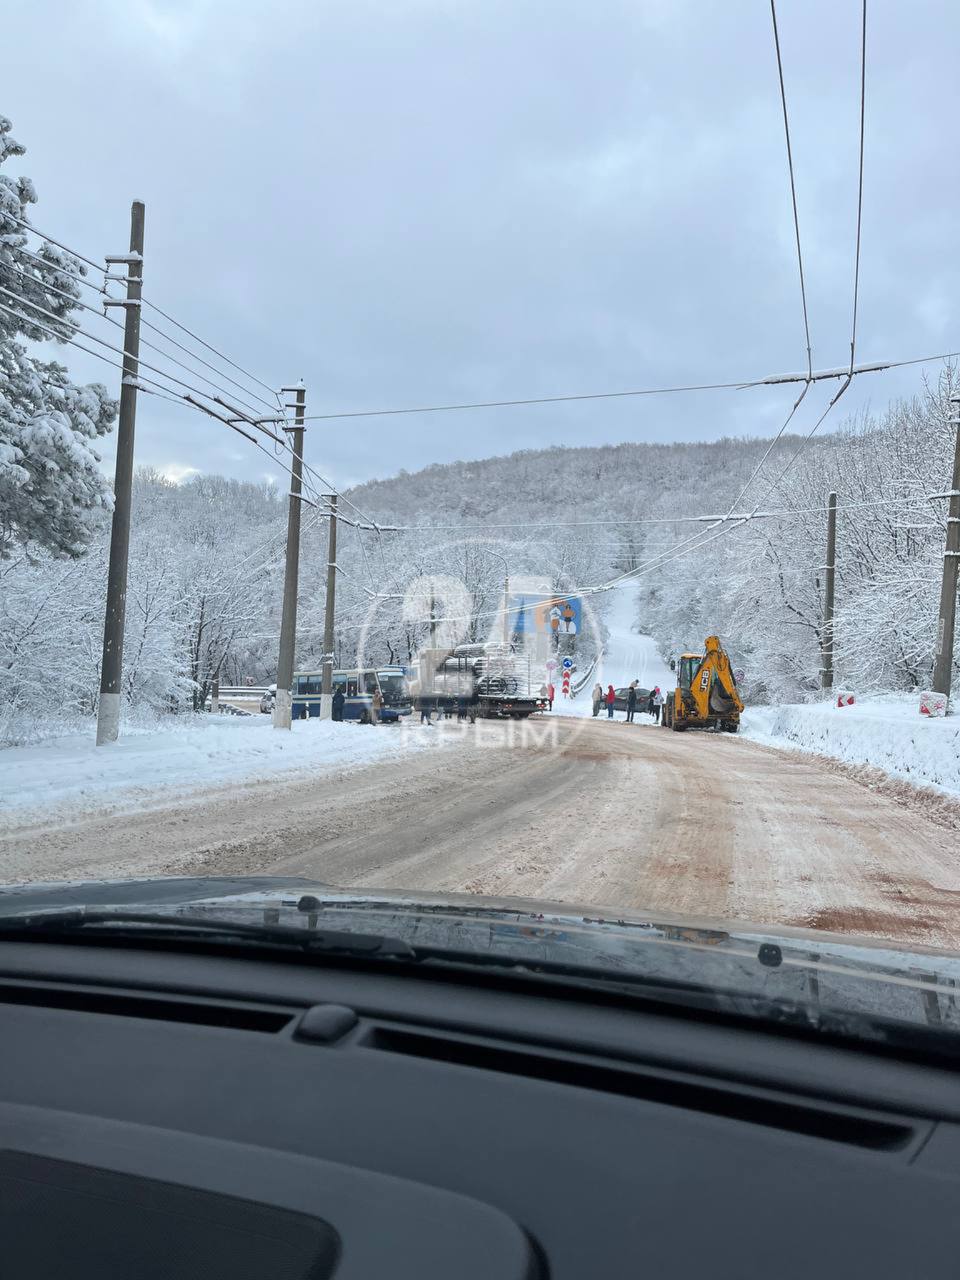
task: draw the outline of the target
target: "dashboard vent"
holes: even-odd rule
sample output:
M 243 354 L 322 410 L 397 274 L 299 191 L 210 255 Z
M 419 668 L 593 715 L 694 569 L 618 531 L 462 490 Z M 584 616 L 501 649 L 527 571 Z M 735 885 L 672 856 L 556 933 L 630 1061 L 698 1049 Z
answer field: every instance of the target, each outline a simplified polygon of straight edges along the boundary
M 499 1044 L 412 1032 L 379 1026 L 370 1035 L 365 1043 L 380 1050 L 444 1063 L 524 1077 L 642 1100 L 875 1150 L 901 1150 L 915 1137 L 914 1131 L 908 1124 L 832 1106 L 797 1102 L 765 1092 L 708 1083 L 674 1074 L 635 1069 L 626 1065 L 613 1067 L 588 1060 L 504 1047 Z
M 276 1034 L 290 1024 L 293 1015 L 279 1010 L 239 1004 L 154 996 L 103 989 L 35 984 L 0 983 L 0 1005 L 16 1005 L 154 1020 Z

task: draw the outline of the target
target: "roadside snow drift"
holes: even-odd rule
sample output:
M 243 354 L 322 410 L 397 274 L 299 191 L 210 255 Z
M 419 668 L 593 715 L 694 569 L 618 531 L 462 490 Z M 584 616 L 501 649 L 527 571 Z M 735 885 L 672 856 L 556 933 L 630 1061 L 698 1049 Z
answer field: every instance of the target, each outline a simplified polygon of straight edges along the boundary
M 297 721 L 290 732 L 273 730 L 270 718 L 196 715 L 148 732 L 129 732 L 112 744 L 96 748 L 92 731 L 0 751 L 0 823 L 15 810 L 46 810 L 68 806 L 77 812 L 157 790 L 185 792 L 218 784 L 253 781 L 298 771 L 311 775 L 351 769 L 434 745 L 443 737 L 427 726 L 366 726 L 317 720 Z
M 917 696 L 873 700 L 839 708 L 831 703 L 748 708 L 742 719 L 742 732 L 753 740 L 778 747 L 791 746 L 855 764 L 873 766 L 916 785 L 929 786 L 960 795 L 960 717 L 933 719 L 919 715 Z

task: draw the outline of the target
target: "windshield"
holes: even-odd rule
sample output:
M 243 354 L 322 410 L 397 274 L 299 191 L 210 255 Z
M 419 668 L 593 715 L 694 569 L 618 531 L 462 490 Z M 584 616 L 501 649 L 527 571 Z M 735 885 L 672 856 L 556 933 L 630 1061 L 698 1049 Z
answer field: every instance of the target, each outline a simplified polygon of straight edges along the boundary
M 380 672 L 378 676 L 381 690 L 385 698 L 396 700 L 402 697 L 405 693 L 405 681 L 402 674 Z
M 908 6 L 889 5 L 863 48 L 859 6 L 826 6 L 816 49 L 801 21 L 738 5 L 316 4 L 290 0 L 281 22 L 255 4 L 228 22 L 226 5 L 105 5 L 106 21 L 62 29 L 63 4 L 14 5 L 0 104 L 0 913 L 44 885 L 100 906 L 104 882 L 212 878 L 225 899 L 291 877 L 335 895 L 342 929 L 380 894 L 463 918 L 486 909 L 554 918 L 550 956 L 584 954 L 586 935 L 621 921 L 696 951 L 695 980 L 718 986 L 716 937 L 803 939 L 803 959 L 863 943 L 941 988 L 960 949 L 960 641 L 960 451 L 951 149 L 960 7 L 939 6 L 937 40 L 919 36 Z M 459 933 L 461 948 L 510 952 L 526 944 L 500 917 Z M 639 974 L 653 966 L 650 948 L 630 945 L 616 963 Z M 766 981 L 754 944 L 738 981 Z M 905 71 L 918 92 L 904 114 Z

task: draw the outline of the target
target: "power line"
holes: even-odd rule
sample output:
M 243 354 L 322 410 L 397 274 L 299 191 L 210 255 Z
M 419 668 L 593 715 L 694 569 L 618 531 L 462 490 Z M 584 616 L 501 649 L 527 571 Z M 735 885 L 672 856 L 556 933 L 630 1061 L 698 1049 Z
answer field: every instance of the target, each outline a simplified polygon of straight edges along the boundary
M 58 316 L 54 313 L 0 286 L 0 293 L 6 294 L 22 305 L 27 306 L 47 317 L 70 328 L 72 332 L 81 334 L 82 336 L 103 346 L 109 350 L 122 357 L 127 354 L 123 348 L 117 347 L 96 335 L 89 332 L 68 318 Z M 169 373 L 165 370 L 140 359 L 139 366 L 148 369 L 170 382 L 186 388 L 198 395 L 207 399 L 214 399 L 209 393 Z M 20 312 L 20 318 L 28 323 L 32 323 L 47 332 L 55 332 L 28 316 L 24 316 Z M 219 386 L 204 376 L 188 368 L 187 370 L 202 380 L 222 390 Z M 183 364 L 173 357 L 161 352 L 167 359 L 179 364 Z M 261 423 L 254 423 L 260 431 L 265 430 Z M 72 341 L 67 337 L 64 341 Z M 143 379 L 148 382 L 153 380 Z
M 661 525 L 696 522 L 703 523 L 714 522 L 726 518 L 718 515 L 693 515 L 650 518 L 630 518 L 607 520 L 563 521 L 547 521 L 541 522 L 519 521 L 501 523 L 389 526 L 390 532 L 406 532 L 463 531 L 518 528 L 527 529 L 578 528 L 610 526 L 628 526 Z M 745 518 L 787 518 L 797 515 L 819 512 L 822 508 L 816 507 L 760 511 L 751 516 L 747 513 L 742 513 Z M 899 502 L 909 502 L 910 494 L 898 497 L 838 506 L 838 510 L 850 510 L 879 505 L 894 505 Z M 735 512 L 732 518 L 740 518 Z
M 255 392 L 247 388 L 213 365 L 170 336 L 166 331 L 146 320 L 141 317 L 141 324 L 164 338 L 168 342 L 190 356 L 190 358 L 206 366 L 237 388 L 269 408 L 274 408 L 268 401 Z M 170 360 L 168 353 L 164 353 Z M 153 345 L 148 343 L 144 345 Z
M 201 338 L 164 311 L 150 300 L 144 297 L 141 301 L 178 328 L 187 333 L 196 341 L 218 356 L 222 360 L 251 380 L 267 390 L 279 401 L 277 394 L 275 390 Z M 100 265 L 41 231 L 32 224 L 22 218 L 9 213 L 9 217 L 27 230 L 32 232 L 40 238 L 53 244 L 99 273 L 106 275 L 105 267 Z M 260 401 L 270 407 L 269 401 Z M 82 279 L 78 275 L 73 278 Z M 155 331 L 157 326 L 151 326 Z M 34 257 L 38 256 L 30 254 Z M 55 265 L 47 263 L 51 266 Z
M 73 308 L 80 308 L 90 312 L 105 320 L 112 325 L 122 330 L 124 326 L 113 318 L 104 314 L 101 309 L 85 303 L 75 295 L 52 284 L 18 266 L 14 265 L 11 269 L 15 271 L 23 278 L 37 285 L 44 290 L 55 293 L 69 300 Z M 81 279 L 68 273 L 60 273 L 70 275 L 74 279 Z M 37 261 L 45 261 L 38 258 Z
M 27 272 L 18 267 L 12 268 L 25 279 L 34 282 L 41 288 L 57 294 L 69 300 L 73 308 L 80 308 L 93 314 L 104 320 L 109 324 L 122 331 L 124 327 L 120 322 L 107 315 L 103 314 L 100 310 L 85 303 L 68 292 L 60 289 Z M 179 367 L 192 374 L 208 385 L 226 394 L 232 394 L 219 383 L 211 379 L 175 357 L 171 356 L 159 346 L 141 337 L 141 345 L 155 351 Z M 240 397 L 236 397 L 244 407 L 256 414 L 259 410 Z M 36 307 L 37 304 L 32 303 L 27 300 L 16 295 L 9 291 L 5 291 L 23 304 Z M 74 322 L 65 315 L 62 319 L 64 323 L 74 326 Z M 236 383 L 224 374 L 220 374 L 242 390 L 246 389 Z M 201 360 L 202 363 L 207 364 L 214 372 L 221 372 L 213 366 Z M 187 349 L 183 348 L 188 354 L 193 355 Z M 200 360 L 200 357 L 193 356 L 194 359 Z M 153 330 L 156 326 L 148 326 Z M 145 365 L 148 369 L 153 366 Z M 85 336 L 92 336 L 87 333 Z
M 866 20 L 867 0 L 862 0 L 861 53 L 860 116 L 858 196 L 856 235 L 853 308 L 851 347 L 851 372 L 854 366 L 857 323 L 862 216 L 865 120 L 865 74 L 866 52 Z
M 274 389 L 228 357 L 171 316 L 144 296 L 143 303 L 180 329 L 239 372 L 268 391 L 279 401 L 279 396 Z
M 783 117 L 788 163 L 801 295 L 807 357 L 807 366 L 808 378 L 812 373 L 812 356 L 799 224 L 794 170 L 781 54 L 775 4 L 775 0 L 770 0 Z
M 859 139 L 859 177 L 853 308 L 850 367 L 845 380 L 771 486 L 766 491 L 767 496 L 777 488 L 811 439 L 850 386 L 855 375 L 855 353 L 861 236 L 865 108 L 866 4 L 866 0 L 862 0 L 860 126 Z M 773 446 L 781 437 L 787 425 L 802 402 L 811 383 L 812 376 L 809 372 L 802 392 L 777 436 L 768 447 L 753 475 L 731 507 L 732 511 L 763 465 Z M 678 554 L 684 554 L 686 549 L 696 550 L 722 535 L 727 528 L 739 526 L 724 524 L 716 535 L 709 537 L 690 548 L 688 544 L 695 541 L 695 537 L 686 539 L 678 546 Z M 783 92 L 782 65 L 777 32 L 774 0 L 771 0 L 781 91 Z M 791 187 L 794 197 L 794 209 L 799 261 L 800 245 L 791 157 L 790 162 Z M 784 96 L 784 121 L 787 128 L 786 104 Z M 804 313 L 806 325 L 806 308 L 804 291 Z M 750 515 L 756 515 L 759 504 Z M 806 337 L 809 345 L 809 330 Z
M 53 244 L 99 273 L 103 273 L 105 269 L 100 265 L 41 231 L 28 221 L 9 213 L 4 213 L 3 217 L 8 217 L 43 240 Z
M 736 508 L 763 468 L 772 451 L 783 435 L 809 391 L 813 379 L 812 366 L 812 353 L 802 254 L 795 179 L 782 59 L 775 4 L 775 0 L 770 0 L 772 22 L 786 145 L 801 298 L 807 359 L 807 376 L 800 394 L 775 437 L 771 440 L 752 473 L 731 504 L 730 512 Z
M 717 383 L 609 392 L 563 395 L 484 402 L 463 403 L 342 412 L 329 414 L 307 415 L 305 421 L 323 421 L 337 419 L 420 414 L 555 403 L 632 397 L 720 389 L 738 389 L 749 384 L 741 382 Z
M 789 383 L 814 382 L 846 377 L 850 371 L 845 367 L 806 374 L 788 374 L 708 384 L 698 384 L 622 391 L 550 396 L 532 398 L 353 411 L 306 415 L 304 421 L 325 421 L 383 416 L 408 415 L 494 408 L 661 395 L 719 389 L 745 390 L 761 386 Z M 929 363 L 960 357 L 960 350 L 903 360 L 865 363 L 853 369 L 854 377 L 866 373 L 877 373 L 908 365 Z M 286 419 L 262 419 L 279 422 Z

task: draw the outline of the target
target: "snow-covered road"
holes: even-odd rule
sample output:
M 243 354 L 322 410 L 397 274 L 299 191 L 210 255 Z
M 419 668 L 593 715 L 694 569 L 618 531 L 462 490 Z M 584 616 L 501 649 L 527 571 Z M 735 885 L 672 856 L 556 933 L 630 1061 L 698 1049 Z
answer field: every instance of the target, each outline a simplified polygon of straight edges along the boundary
M 564 715 L 593 716 L 589 690 L 598 681 L 605 690 L 607 686 L 622 687 L 636 679 L 641 688 L 651 689 L 657 686 L 666 691 L 674 681 L 673 674 L 662 658 L 653 637 L 639 633 L 637 629 L 637 595 L 633 583 L 609 592 L 610 602 L 605 615 L 607 634 L 602 656 L 596 672 L 579 696 L 569 700 L 558 698 L 555 709 Z M 651 718 L 642 716 L 647 723 L 653 723 Z
M 909 788 L 887 793 L 871 789 L 816 757 L 780 751 L 726 735 L 675 733 L 648 725 L 554 717 L 521 727 L 511 723 L 447 724 L 430 731 L 445 749 L 395 752 L 364 768 L 274 773 L 257 781 L 154 794 L 146 807 L 44 815 L 10 825 L 0 837 L 0 882 L 168 874 L 284 874 L 308 876 L 341 887 L 474 892 L 590 904 L 602 915 L 626 908 L 836 931 L 960 949 L 960 866 L 956 857 L 960 806 L 934 811 Z M 392 729 L 368 730 L 390 742 Z
M 166 803 L 199 788 L 244 784 L 267 779 L 343 772 L 436 746 L 441 742 L 432 729 L 412 724 L 373 727 L 350 723 L 336 724 L 314 720 L 295 722 L 290 733 L 273 730 L 269 715 L 231 716 L 189 716 L 165 719 L 163 727 L 145 731 L 127 727 L 117 743 L 96 748 L 92 723 L 88 731 L 0 751 L 0 832 L 11 822 L 21 823 L 33 814 L 38 822 L 53 821 L 53 810 L 63 817 L 77 817 L 91 810 L 118 812 Z

